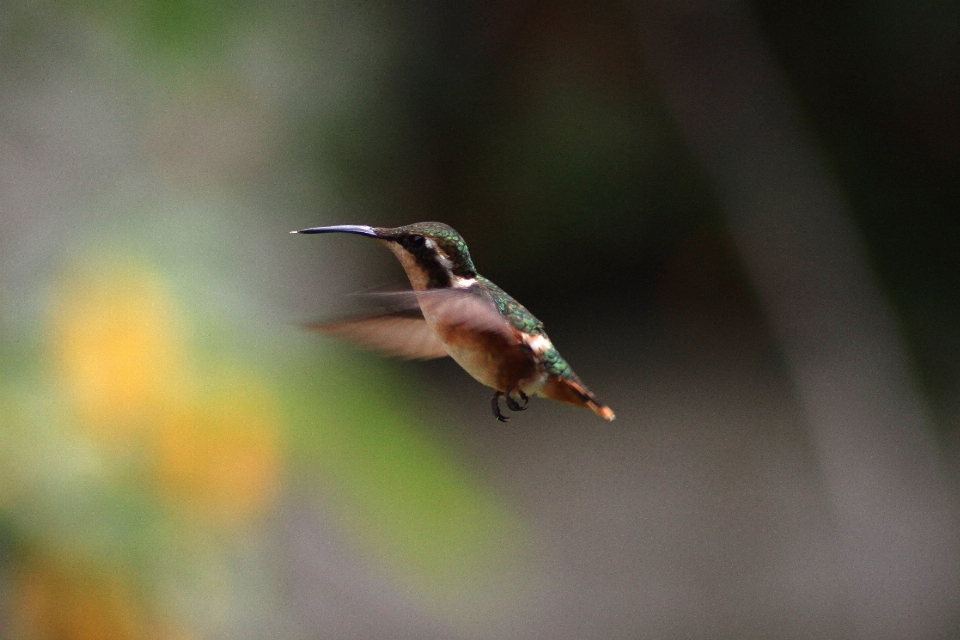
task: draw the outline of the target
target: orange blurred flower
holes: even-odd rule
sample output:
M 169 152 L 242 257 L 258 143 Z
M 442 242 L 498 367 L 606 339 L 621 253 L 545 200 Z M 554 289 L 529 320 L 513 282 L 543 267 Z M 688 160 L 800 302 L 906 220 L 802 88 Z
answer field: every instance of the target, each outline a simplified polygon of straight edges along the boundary
M 279 472 L 278 426 L 274 417 L 277 413 L 272 399 L 253 381 L 235 384 L 192 403 L 182 403 L 163 414 L 157 433 L 157 471 L 161 489 L 167 498 L 196 517 L 232 521 L 255 516 L 270 502 L 277 488 Z
M 190 637 L 181 630 L 175 632 L 163 629 L 146 610 L 133 588 L 120 577 L 56 562 L 49 558 L 41 559 L 34 557 L 23 562 L 14 573 L 12 599 L 14 616 L 12 622 L 18 637 L 37 640 L 131 640 L 140 638 L 185 639 Z

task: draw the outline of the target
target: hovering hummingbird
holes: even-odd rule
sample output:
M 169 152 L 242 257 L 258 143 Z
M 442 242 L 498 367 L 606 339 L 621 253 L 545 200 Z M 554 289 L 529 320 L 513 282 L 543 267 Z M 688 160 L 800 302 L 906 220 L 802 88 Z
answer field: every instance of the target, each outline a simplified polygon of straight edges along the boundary
M 525 410 L 532 394 L 588 408 L 609 422 L 615 414 L 585 386 L 552 344 L 539 320 L 497 285 L 477 273 L 464 240 L 454 229 L 443 223 L 425 222 L 394 228 L 347 225 L 308 228 L 290 233 L 349 233 L 375 238 L 391 250 L 400 260 L 414 291 L 380 294 L 393 302 L 393 309 L 378 314 L 310 325 L 312 329 L 346 338 L 393 355 L 415 359 L 431 359 L 449 355 L 479 382 L 496 390 L 490 403 L 494 416 L 503 423 L 510 419 L 501 412 L 499 400 L 502 396 L 511 412 Z

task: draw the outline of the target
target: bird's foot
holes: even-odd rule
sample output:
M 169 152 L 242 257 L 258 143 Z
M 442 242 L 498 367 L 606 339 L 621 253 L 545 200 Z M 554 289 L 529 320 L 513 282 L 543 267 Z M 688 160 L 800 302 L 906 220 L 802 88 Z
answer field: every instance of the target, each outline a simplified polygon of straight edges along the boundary
M 505 400 L 507 405 L 510 410 L 516 412 L 525 410 L 529 403 L 529 398 L 522 390 L 516 389 L 514 391 L 517 393 L 522 404 L 512 396 L 513 391 L 512 392 L 509 388 L 505 394 Z
M 491 405 L 494 416 L 501 422 L 506 422 L 511 419 L 502 413 L 499 403 L 499 398 L 504 396 L 507 407 L 512 411 L 521 411 L 526 409 L 529 402 L 529 398 L 522 390 L 516 389 L 508 389 L 506 392 L 496 391 L 491 400 Z M 520 401 L 513 397 L 513 393 L 518 394 Z

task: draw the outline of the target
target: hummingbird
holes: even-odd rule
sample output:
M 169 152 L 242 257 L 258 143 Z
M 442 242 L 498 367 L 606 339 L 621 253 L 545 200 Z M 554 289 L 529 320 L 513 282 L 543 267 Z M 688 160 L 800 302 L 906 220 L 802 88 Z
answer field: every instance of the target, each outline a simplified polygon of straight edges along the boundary
M 531 394 L 587 408 L 611 422 L 615 413 L 588 389 L 558 352 L 547 335 L 542 322 L 502 289 L 478 273 L 463 239 L 451 226 L 436 222 L 422 222 L 394 228 L 346 225 L 307 228 L 290 232 L 302 234 L 347 233 L 374 238 L 389 249 L 401 262 L 413 291 L 378 294 L 391 303 L 392 308 L 375 314 L 308 325 L 311 329 L 351 340 L 362 346 L 409 359 L 429 359 L 450 356 L 477 381 L 496 390 L 490 402 L 494 417 L 502 422 L 510 420 L 499 407 L 501 397 L 510 411 L 526 410 Z

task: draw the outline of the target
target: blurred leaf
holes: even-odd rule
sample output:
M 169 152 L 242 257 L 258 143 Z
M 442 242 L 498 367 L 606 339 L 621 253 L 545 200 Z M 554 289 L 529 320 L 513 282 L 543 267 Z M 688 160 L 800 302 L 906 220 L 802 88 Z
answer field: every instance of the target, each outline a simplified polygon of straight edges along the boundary
M 168 62 L 172 59 L 204 61 L 208 56 L 221 54 L 231 43 L 231 37 L 247 9 L 253 5 L 246 0 L 85 0 L 79 5 L 86 12 L 95 15 L 111 28 L 147 61 Z
M 430 439 L 409 408 L 417 402 L 416 396 L 383 370 L 359 358 L 304 362 L 287 388 L 297 395 L 286 404 L 296 409 L 292 417 L 295 458 L 301 474 L 319 472 L 328 480 L 327 491 L 362 547 L 392 565 L 399 576 L 434 594 L 453 595 L 445 590 L 469 586 L 487 572 L 503 567 L 521 545 L 522 530 L 517 521 L 434 441 Z

